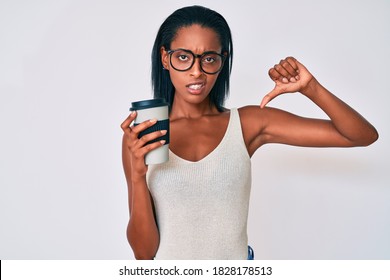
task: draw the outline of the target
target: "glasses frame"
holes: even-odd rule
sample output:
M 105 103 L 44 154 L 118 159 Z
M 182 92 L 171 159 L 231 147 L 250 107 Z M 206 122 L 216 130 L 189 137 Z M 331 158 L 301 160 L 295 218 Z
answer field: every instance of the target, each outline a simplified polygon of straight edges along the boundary
M 204 73 L 209 74 L 211 75 L 216 74 L 222 70 L 226 58 L 225 54 L 218 53 L 214 51 L 207 51 L 201 54 L 195 54 L 190 50 L 180 48 L 172 50 L 168 50 L 167 52 L 170 56 L 170 64 L 175 71 L 183 72 L 187 71 L 191 69 L 195 63 L 195 59 L 199 58 L 199 64 L 200 68 Z M 184 51 L 190 53 L 193 57 L 194 58 L 191 64 L 187 69 L 183 70 L 175 68 L 172 63 L 172 54 L 177 51 Z M 220 56 L 222 61 L 220 68 L 217 71 L 213 72 L 208 72 L 203 69 L 201 61 L 202 61 L 202 57 L 203 57 L 209 54 L 214 54 Z

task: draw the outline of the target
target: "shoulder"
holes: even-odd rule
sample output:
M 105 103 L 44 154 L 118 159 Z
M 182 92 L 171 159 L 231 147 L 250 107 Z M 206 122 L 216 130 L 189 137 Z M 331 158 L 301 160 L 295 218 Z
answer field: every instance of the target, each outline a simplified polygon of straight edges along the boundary
M 264 121 L 267 119 L 274 109 L 268 107 L 264 108 L 260 108 L 260 106 L 252 105 L 242 107 L 238 108 L 238 110 L 242 126 L 245 127 L 257 127 L 261 125 L 264 125 Z
M 268 108 L 261 109 L 260 106 L 252 105 L 248 105 L 250 106 L 246 106 L 238 108 L 238 111 L 240 119 L 242 132 L 245 143 L 249 154 L 252 156 L 255 151 L 260 145 L 259 140 L 260 140 L 259 136 L 261 135 L 263 131 L 265 126 L 268 113 L 267 114 Z
M 248 151 L 251 155 L 261 146 L 269 141 L 269 135 L 267 132 L 271 126 L 278 122 L 282 119 L 287 117 L 285 112 L 282 110 L 270 107 L 260 108 L 260 105 L 251 105 L 238 108 L 242 130 L 244 138 Z
M 241 123 L 244 125 L 248 125 L 250 126 L 261 123 L 265 125 L 270 122 L 275 118 L 277 118 L 286 114 L 288 114 L 287 112 L 276 108 L 270 107 L 260 108 L 260 106 L 256 105 L 249 105 L 239 108 L 238 107 L 239 116 L 240 114 Z

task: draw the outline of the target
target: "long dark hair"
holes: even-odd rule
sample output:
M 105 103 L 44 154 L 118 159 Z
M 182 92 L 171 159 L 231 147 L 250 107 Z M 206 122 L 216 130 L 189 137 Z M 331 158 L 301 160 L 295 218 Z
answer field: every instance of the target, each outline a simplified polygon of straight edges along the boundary
M 219 38 L 222 48 L 222 53 L 227 53 L 227 57 L 213 88 L 210 93 L 210 105 L 215 105 L 219 111 L 224 111 L 223 106 L 229 92 L 230 76 L 232 66 L 233 50 L 231 31 L 225 19 L 218 13 L 210 9 L 200 6 L 189 6 L 177 10 L 165 20 L 158 31 L 154 44 L 152 52 L 152 70 L 151 77 L 154 94 L 154 98 L 159 98 L 164 97 L 169 104 L 171 109 L 174 97 L 174 88 L 169 75 L 169 72 L 163 69 L 160 50 L 163 47 L 168 50 L 177 33 L 178 29 L 196 24 L 206 28 L 210 28 L 215 31 Z

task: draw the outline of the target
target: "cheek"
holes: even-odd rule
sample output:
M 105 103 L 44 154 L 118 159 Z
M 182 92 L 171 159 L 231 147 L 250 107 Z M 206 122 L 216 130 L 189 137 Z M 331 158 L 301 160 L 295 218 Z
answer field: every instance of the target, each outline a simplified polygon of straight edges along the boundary
M 185 86 L 184 79 L 180 74 L 182 74 L 175 71 L 170 71 L 170 78 L 172 83 L 175 88 L 178 88 L 182 86 Z

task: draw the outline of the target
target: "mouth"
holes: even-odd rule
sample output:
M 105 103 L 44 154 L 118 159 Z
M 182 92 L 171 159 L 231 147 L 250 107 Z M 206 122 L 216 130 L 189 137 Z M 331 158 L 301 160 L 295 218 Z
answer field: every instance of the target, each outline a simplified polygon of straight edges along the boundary
M 196 82 L 194 83 L 189 84 L 185 87 L 187 87 L 191 93 L 195 94 L 199 94 L 204 87 L 205 87 L 205 83 L 203 82 Z

